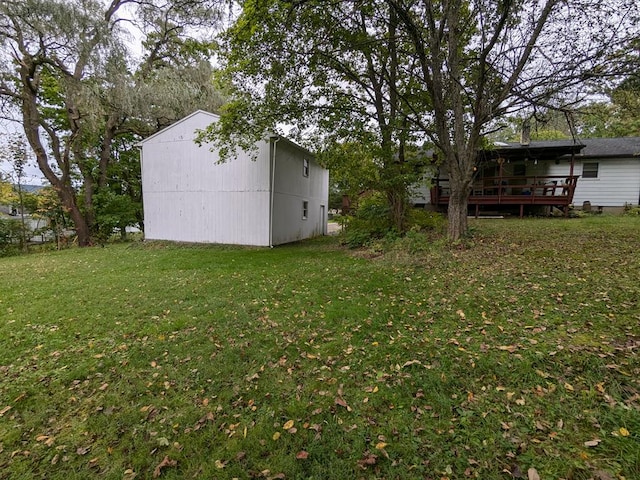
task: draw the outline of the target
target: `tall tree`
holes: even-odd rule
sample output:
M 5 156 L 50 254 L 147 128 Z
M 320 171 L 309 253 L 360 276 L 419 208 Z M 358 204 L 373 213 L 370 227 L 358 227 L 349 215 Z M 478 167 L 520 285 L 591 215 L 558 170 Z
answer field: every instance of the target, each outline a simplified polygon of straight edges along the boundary
M 228 34 L 223 79 L 232 86 L 233 101 L 227 108 L 221 122 L 212 128 L 210 136 L 224 145 L 243 145 L 282 123 L 300 125 L 300 132 L 330 132 L 322 138 L 368 142 L 374 137 L 382 187 L 396 211 L 395 193 L 402 192 L 410 177 L 403 153 L 406 142 L 429 139 L 434 143 L 450 176 L 449 237 L 456 240 L 467 231 L 467 208 L 477 152 L 498 117 L 519 112 L 534 106 L 567 110 L 595 80 L 619 73 L 621 52 L 637 32 L 637 8 L 635 0 L 538 0 L 531 2 L 516 0 L 394 0 L 333 2 L 272 0 L 267 2 L 245 1 L 241 16 Z M 395 218 L 401 219 L 401 208 Z
M 74 225 L 79 245 L 89 245 L 96 226 L 93 199 L 96 191 L 106 188 L 108 167 L 113 158 L 112 147 L 117 135 L 133 132 L 145 135 L 187 113 L 182 109 L 164 109 L 160 117 L 157 106 L 177 105 L 187 108 L 212 91 L 206 87 L 210 79 L 202 80 L 206 44 L 191 38 L 190 27 L 216 23 L 218 11 L 216 1 L 175 0 L 161 1 L 112 0 L 108 3 L 97 0 L 7 0 L 0 5 L 0 99 L 4 106 L 17 108 L 27 138 L 42 173 L 57 192 Z M 136 15 L 127 22 L 140 25 L 145 38 L 146 53 L 136 75 L 123 39 L 125 33 L 119 26 L 125 20 L 117 14 L 127 5 L 135 6 Z M 170 89 L 158 79 L 171 77 L 165 73 L 173 68 L 173 64 L 180 65 L 182 73 L 198 73 L 197 86 L 189 85 L 192 75 L 175 75 Z
M 369 151 L 363 161 L 373 156 L 378 172 L 378 188 L 386 195 L 393 224 L 399 231 L 404 229 L 409 186 L 418 178 L 418 167 L 406 153 L 408 144 L 414 141 L 406 125 L 407 109 L 417 108 L 422 99 L 414 94 L 415 60 L 408 55 L 397 31 L 398 25 L 395 11 L 383 2 L 372 0 L 341 2 L 306 1 L 296 2 L 270 0 L 244 2 L 242 12 L 234 25 L 225 35 L 220 54 L 224 67 L 218 79 L 231 100 L 224 107 L 221 121 L 211 126 L 205 138 L 220 146 L 223 158 L 229 158 L 238 146 L 247 149 L 270 132 L 282 132 L 281 124 L 295 126 L 292 135 L 298 140 L 320 150 L 327 150 L 338 144 L 361 144 Z M 413 100 L 411 105 L 402 102 L 400 98 Z
M 449 173 L 451 189 L 448 218 L 448 231 L 450 239 L 457 239 L 467 231 L 467 205 L 473 179 L 477 152 L 496 118 L 528 108 L 533 105 L 565 109 L 570 107 L 563 99 L 576 102 L 585 91 L 586 82 L 620 73 L 617 59 L 632 37 L 637 34 L 637 2 L 627 0 L 538 0 L 531 2 L 512 0 L 427 1 L 417 0 L 388 0 L 410 42 L 413 54 L 420 67 L 420 88 L 432 101 L 431 110 L 417 111 L 410 118 L 412 124 L 431 138 L 442 154 L 442 161 Z

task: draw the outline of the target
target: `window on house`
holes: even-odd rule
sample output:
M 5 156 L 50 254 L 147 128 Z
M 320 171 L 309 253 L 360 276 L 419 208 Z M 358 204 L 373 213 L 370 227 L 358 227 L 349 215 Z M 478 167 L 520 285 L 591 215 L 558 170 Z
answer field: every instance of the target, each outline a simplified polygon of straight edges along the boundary
M 302 208 L 302 219 L 305 220 L 308 218 L 308 201 L 303 201 Z
M 596 161 L 591 163 L 584 163 L 583 166 L 582 174 L 582 178 L 598 178 L 598 173 L 599 165 Z
M 309 160 L 305 158 L 304 160 L 303 158 L 303 176 L 305 177 L 309 177 Z

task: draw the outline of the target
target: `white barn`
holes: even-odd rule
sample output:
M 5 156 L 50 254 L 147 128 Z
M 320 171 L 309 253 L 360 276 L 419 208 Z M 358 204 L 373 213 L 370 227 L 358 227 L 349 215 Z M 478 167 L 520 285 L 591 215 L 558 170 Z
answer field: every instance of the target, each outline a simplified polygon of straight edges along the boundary
M 272 136 L 258 144 L 257 158 L 253 161 L 247 152 L 237 151 L 237 158 L 219 164 L 219 155 L 208 145 L 198 146 L 195 142 L 196 133 L 219 119 L 217 115 L 203 111 L 197 111 L 140 142 L 145 236 L 149 240 L 165 240 L 185 242 L 272 246 L 326 234 L 328 195 L 328 170 L 320 166 L 309 151 L 280 136 Z

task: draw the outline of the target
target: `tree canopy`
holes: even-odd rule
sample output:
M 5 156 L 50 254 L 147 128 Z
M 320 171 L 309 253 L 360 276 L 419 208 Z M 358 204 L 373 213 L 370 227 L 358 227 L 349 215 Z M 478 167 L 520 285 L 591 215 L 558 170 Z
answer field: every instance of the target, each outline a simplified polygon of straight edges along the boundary
M 113 0 L 108 3 L 96 0 L 7 0 L 0 5 L 0 100 L 8 117 L 18 117 L 42 173 L 54 188 L 73 221 L 80 245 L 90 244 L 97 231 L 94 195 L 109 189 L 109 164 L 119 157 L 114 151 L 117 140 L 124 135 L 146 136 L 197 108 L 215 109 L 222 101 L 210 83 L 211 67 L 209 63 L 211 39 L 203 36 L 193 37 L 194 30 L 217 25 L 220 11 L 217 2 L 186 0 L 136 2 L 129 0 Z M 137 65 L 133 63 L 125 25 L 133 25 L 143 37 L 143 57 Z M 132 15 L 120 16 L 126 7 L 134 7 Z
M 427 2 L 412 0 L 330 2 L 273 0 L 268 2 L 244 2 L 241 16 L 225 37 L 221 78 L 232 101 L 224 108 L 222 121 L 210 130 L 210 137 L 225 147 L 248 146 L 253 139 L 282 124 L 296 125 L 300 139 L 330 142 L 355 141 L 370 145 L 379 160 L 381 189 L 403 196 L 414 169 L 402 158 L 405 145 L 430 140 L 440 153 L 440 161 L 450 176 L 449 237 L 455 240 L 466 232 L 467 205 L 477 152 L 499 118 L 537 107 L 567 110 L 577 105 L 597 82 L 622 74 L 628 65 L 627 49 L 637 34 L 637 6 L 632 0 L 551 0 L 528 2 L 513 0 L 491 1 L 487 0 Z

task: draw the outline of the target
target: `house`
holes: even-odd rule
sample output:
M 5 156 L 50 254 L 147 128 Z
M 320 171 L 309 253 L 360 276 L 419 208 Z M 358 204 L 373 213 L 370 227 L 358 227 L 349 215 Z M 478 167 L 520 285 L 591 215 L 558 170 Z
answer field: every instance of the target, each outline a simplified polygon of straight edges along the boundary
M 247 152 L 238 151 L 235 159 L 222 164 L 217 152 L 208 145 L 198 146 L 194 140 L 198 131 L 219 120 L 217 115 L 203 111 L 197 111 L 140 142 L 145 232 L 145 239 L 264 246 L 272 246 L 327 234 L 328 171 L 319 165 L 309 151 L 280 136 L 272 136 L 257 144 L 257 158 L 252 158 Z
M 586 139 L 576 142 L 566 140 L 534 142 L 524 145 L 515 143 L 495 145 L 491 148 L 478 152 L 476 174 L 469 198 L 469 203 L 477 216 L 481 211 L 514 210 L 522 216 L 525 210 L 538 211 L 552 207 L 561 208 L 566 212 L 571 204 L 580 207 L 588 205 L 599 210 L 613 212 L 622 210 L 625 204 L 638 204 L 640 200 L 640 137 L 624 138 Z M 446 172 L 438 171 L 427 199 L 424 190 L 422 196 L 425 206 L 445 208 L 448 204 L 450 191 Z
M 579 178 L 574 195 L 573 202 L 576 207 L 581 207 L 588 201 L 593 208 L 597 208 L 614 213 L 619 212 L 627 205 L 640 205 L 640 137 L 623 137 L 621 138 L 602 138 L 584 139 L 580 141 L 586 147 L 576 156 L 575 171 Z M 554 161 L 549 167 L 549 174 L 556 175 L 568 174 L 566 164 L 561 163 L 556 165 Z

